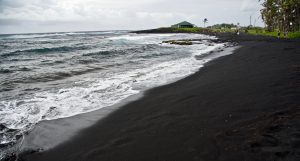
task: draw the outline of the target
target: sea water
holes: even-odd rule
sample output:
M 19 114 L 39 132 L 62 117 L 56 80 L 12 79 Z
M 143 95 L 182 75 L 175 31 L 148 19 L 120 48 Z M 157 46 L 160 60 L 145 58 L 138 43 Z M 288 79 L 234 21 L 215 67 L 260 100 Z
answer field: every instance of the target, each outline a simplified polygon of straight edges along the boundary
M 68 117 L 92 111 L 116 104 L 128 97 L 147 89 L 176 81 L 196 72 L 209 59 L 195 59 L 198 56 L 223 47 L 224 43 L 208 43 L 207 40 L 217 38 L 198 34 L 135 34 L 124 31 L 106 31 L 104 32 L 84 32 L 62 33 L 26 34 L 10 35 L 0 35 L 0 157 L 16 148 L 17 143 L 22 140 L 22 136 L 42 120 L 50 120 Z M 174 45 L 161 43 L 165 40 L 180 40 L 182 39 L 198 39 L 197 43 L 189 46 Z

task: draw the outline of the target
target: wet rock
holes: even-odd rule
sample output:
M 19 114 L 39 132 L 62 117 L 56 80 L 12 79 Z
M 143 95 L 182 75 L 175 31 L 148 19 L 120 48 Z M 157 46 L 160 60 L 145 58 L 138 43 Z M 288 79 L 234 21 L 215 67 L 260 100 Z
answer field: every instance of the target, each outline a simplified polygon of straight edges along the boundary
M 194 44 L 190 41 L 183 41 L 173 40 L 170 40 L 166 41 L 161 42 L 163 43 L 173 44 L 178 45 L 192 45 Z
M 4 130 L 8 128 L 4 125 L 2 124 L 0 124 L 0 125 L 0 131 L 4 131 Z
M 13 154 L 11 154 L 7 156 L 5 158 L 1 158 L 4 159 L 1 161 L 16 161 L 17 160 L 17 156 L 14 152 Z

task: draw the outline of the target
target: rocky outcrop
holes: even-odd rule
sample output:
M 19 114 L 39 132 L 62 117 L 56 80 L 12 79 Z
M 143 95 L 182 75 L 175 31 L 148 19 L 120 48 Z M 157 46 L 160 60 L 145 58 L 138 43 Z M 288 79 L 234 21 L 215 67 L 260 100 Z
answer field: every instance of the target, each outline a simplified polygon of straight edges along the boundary
M 190 41 L 186 41 L 172 40 L 167 40 L 169 41 L 164 41 L 161 43 L 165 43 L 179 45 L 192 45 L 194 44 Z

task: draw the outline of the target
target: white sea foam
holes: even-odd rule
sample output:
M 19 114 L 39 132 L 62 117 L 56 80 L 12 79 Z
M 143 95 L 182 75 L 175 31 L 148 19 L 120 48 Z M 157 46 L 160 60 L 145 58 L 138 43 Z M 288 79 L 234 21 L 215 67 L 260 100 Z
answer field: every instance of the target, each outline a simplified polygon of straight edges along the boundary
M 199 34 L 127 34 L 129 35 L 124 35 L 116 36 L 108 38 L 110 40 L 129 41 L 131 41 L 140 44 L 146 44 L 161 43 L 162 40 L 166 40 L 173 39 L 171 40 L 188 39 L 199 38 Z M 215 39 L 215 37 L 205 36 L 207 35 L 201 35 L 201 38 L 204 39 Z
M 148 34 L 150 35 L 146 35 L 140 34 L 142 35 L 135 34 L 131 34 L 129 35 L 125 35 L 117 36 L 109 38 L 107 39 L 114 40 L 138 40 L 149 39 L 153 38 L 157 40 L 158 38 L 163 37 L 170 37 L 175 35 L 173 34 L 162 34 L 152 35 Z

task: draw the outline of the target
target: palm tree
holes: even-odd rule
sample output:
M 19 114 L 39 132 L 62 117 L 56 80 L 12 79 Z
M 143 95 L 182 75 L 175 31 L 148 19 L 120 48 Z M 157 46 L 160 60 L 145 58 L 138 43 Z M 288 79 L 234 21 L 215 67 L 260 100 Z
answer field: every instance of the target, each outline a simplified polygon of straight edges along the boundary
M 205 17 L 203 21 L 204 25 L 204 29 L 205 27 L 205 25 L 208 21 L 207 17 L 206 19 Z

